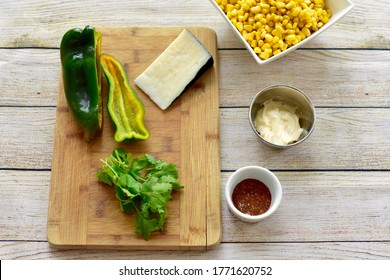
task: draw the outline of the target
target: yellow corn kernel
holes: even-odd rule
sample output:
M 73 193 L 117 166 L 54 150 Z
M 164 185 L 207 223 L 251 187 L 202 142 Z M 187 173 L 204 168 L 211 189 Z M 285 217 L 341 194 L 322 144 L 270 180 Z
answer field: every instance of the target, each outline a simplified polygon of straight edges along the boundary
M 245 22 L 249 16 L 249 14 L 247 13 L 242 16 L 239 16 L 239 21 Z
M 257 41 L 261 40 L 261 32 L 257 31 L 255 34 L 255 36 Z
M 285 6 L 285 8 L 291 10 L 291 9 L 296 7 L 296 3 L 293 1 L 289 1 Z
M 295 40 L 295 36 L 296 38 L 295 34 L 289 34 L 291 35 L 287 35 L 285 38 L 286 41 L 291 41 Z
M 244 26 L 244 30 L 249 31 L 247 32 L 252 32 L 253 28 L 253 26 L 248 24 L 244 24 L 243 28 Z
M 285 34 L 289 35 L 294 34 L 295 34 L 295 30 L 286 30 Z
M 261 51 L 260 47 L 256 47 L 255 46 L 254 51 L 256 54 L 260 54 L 261 52 Z
M 226 7 L 226 12 L 230 12 L 234 10 L 232 9 L 235 9 L 235 6 L 230 4 L 227 4 Z
M 279 23 L 277 26 L 276 24 L 275 30 L 281 34 L 283 34 L 285 31 L 281 25 Z
M 286 20 L 289 22 L 290 21 L 294 19 L 290 16 L 292 16 L 291 13 L 288 13 L 282 17 L 283 21 Z
M 261 11 L 261 7 L 259 6 L 254 6 L 256 7 L 251 7 L 250 12 L 251 10 L 251 13 L 255 14 L 259 14 Z
M 252 42 L 254 39 L 254 37 L 252 33 L 249 33 L 245 34 L 244 38 L 249 42 Z
M 236 27 L 241 33 L 243 30 L 243 26 L 242 22 L 237 22 Z
M 256 14 L 254 17 L 255 22 L 261 22 L 259 21 L 263 18 L 263 14 L 259 13 L 260 14 Z
M 278 54 L 282 52 L 280 51 L 282 50 L 278 49 L 274 51 L 273 50 L 273 55 L 277 55 Z
M 271 47 L 272 46 L 268 43 L 266 43 L 262 45 L 261 49 L 264 51 L 266 49 L 270 49 Z
M 273 31 L 272 29 L 271 36 L 272 34 L 275 38 L 275 36 L 280 37 L 284 36 L 283 35 L 282 33 L 278 32 L 278 30 L 274 29 Z
M 284 3 L 285 2 L 280 1 L 276 2 L 276 7 L 279 9 L 285 8 L 286 4 Z
M 305 20 L 309 20 L 311 17 L 310 13 L 306 10 L 308 9 L 303 9 L 301 13 L 298 15 L 300 16 L 298 16 L 301 21 Z
M 302 28 L 302 33 L 307 37 L 311 35 L 311 34 L 310 30 L 306 27 Z
M 261 59 L 265 60 L 269 58 L 271 56 L 267 53 L 262 52 L 259 56 Z
M 273 41 L 273 36 L 271 34 L 267 33 L 265 36 L 265 40 L 270 43 L 271 42 Z
M 242 4 L 242 9 L 246 12 L 250 10 L 250 6 L 246 3 L 243 5 Z
M 253 48 L 257 47 L 257 41 L 256 40 L 252 40 L 250 44 L 252 48 Z
M 270 5 L 265 3 L 260 3 L 260 7 L 263 9 L 269 9 L 270 7 Z
M 298 7 L 296 7 L 292 10 L 291 14 L 293 14 L 291 15 L 295 17 L 297 16 L 301 13 L 302 9 L 299 5 Z
M 257 30 L 261 29 L 262 25 L 260 22 L 255 22 L 254 27 L 255 30 Z
M 283 17 L 280 15 L 275 15 L 273 19 L 273 20 L 275 23 L 282 22 L 283 21 Z
M 298 34 L 302 39 L 302 40 L 306 38 L 307 36 L 301 31 L 299 31 Z

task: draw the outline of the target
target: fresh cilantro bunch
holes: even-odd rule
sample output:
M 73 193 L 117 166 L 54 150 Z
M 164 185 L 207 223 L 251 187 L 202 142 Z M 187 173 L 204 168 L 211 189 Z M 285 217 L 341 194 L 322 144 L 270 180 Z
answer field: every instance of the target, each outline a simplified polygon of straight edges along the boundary
M 178 170 L 175 164 L 169 163 L 156 159 L 150 155 L 146 154 L 142 157 L 133 159 L 131 154 L 122 149 L 118 148 L 113 151 L 112 155 L 101 161 L 104 163 L 96 174 L 100 181 L 114 187 L 116 191 L 116 196 L 120 202 L 120 209 L 127 213 L 136 213 L 136 233 L 142 236 L 145 240 L 149 240 L 153 231 L 162 231 L 167 217 L 167 203 L 171 198 L 171 191 L 182 187 L 178 179 Z

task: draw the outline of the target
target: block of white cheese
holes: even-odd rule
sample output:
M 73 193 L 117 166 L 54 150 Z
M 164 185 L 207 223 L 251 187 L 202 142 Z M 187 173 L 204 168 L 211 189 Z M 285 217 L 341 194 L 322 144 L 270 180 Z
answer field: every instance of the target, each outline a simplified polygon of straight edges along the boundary
M 209 68 L 213 65 L 213 59 L 211 55 L 208 51 L 189 30 L 184 29 L 180 34 L 148 68 L 135 79 L 135 84 L 145 92 L 160 108 L 164 110 L 189 87 Z

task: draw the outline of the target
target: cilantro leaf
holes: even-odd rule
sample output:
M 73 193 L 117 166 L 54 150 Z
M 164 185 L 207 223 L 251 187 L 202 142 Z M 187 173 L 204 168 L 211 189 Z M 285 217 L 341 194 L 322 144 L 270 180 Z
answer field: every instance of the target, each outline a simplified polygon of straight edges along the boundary
M 167 207 L 167 203 L 172 198 L 171 194 L 173 190 L 179 189 L 183 187 L 178 179 L 178 170 L 175 164 L 156 159 L 152 156 L 147 154 L 138 158 L 133 158 L 131 154 L 120 148 L 113 150 L 112 154 L 104 160 L 101 160 L 103 164 L 97 174 L 98 180 L 115 188 L 116 196 L 120 203 L 120 210 L 126 213 L 137 213 L 135 217 L 136 225 L 135 232 L 140 235 L 146 240 L 149 240 L 153 231 L 162 231 L 166 220 L 168 216 Z

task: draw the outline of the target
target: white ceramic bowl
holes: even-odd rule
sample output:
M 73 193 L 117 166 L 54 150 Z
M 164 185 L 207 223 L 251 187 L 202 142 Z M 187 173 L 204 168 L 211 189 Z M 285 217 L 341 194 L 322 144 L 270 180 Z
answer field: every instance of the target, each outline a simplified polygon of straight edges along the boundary
M 273 213 L 274 213 L 279 206 L 281 202 L 282 196 L 282 188 L 280 183 L 277 177 L 270 171 L 262 167 L 256 166 L 247 166 L 239 169 L 234 172 L 229 178 L 227 182 L 225 190 L 226 200 L 229 208 L 232 213 L 238 218 L 243 221 L 251 223 L 258 222 L 268 217 Z M 237 184 L 246 179 L 256 179 L 262 182 L 267 186 L 271 193 L 271 204 L 269 208 L 265 213 L 255 216 L 243 213 L 236 208 L 233 203 L 232 198 L 233 191 Z
M 348 13 L 353 7 L 353 3 L 348 0 L 326 0 L 326 6 L 331 9 L 332 15 L 329 21 L 321 28 L 303 40 L 299 43 L 266 60 L 261 60 L 258 56 L 230 20 L 220 8 L 217 3 L 213 0 L 209 0 L 212 4 L 220 13 L 236 35 L 238 36 L 250 53 L 257 63 L 263 65 L 270 62 L 275 60 L 301 47 L 308 42 L 318 36 L 326 30 L 333 25 Z

